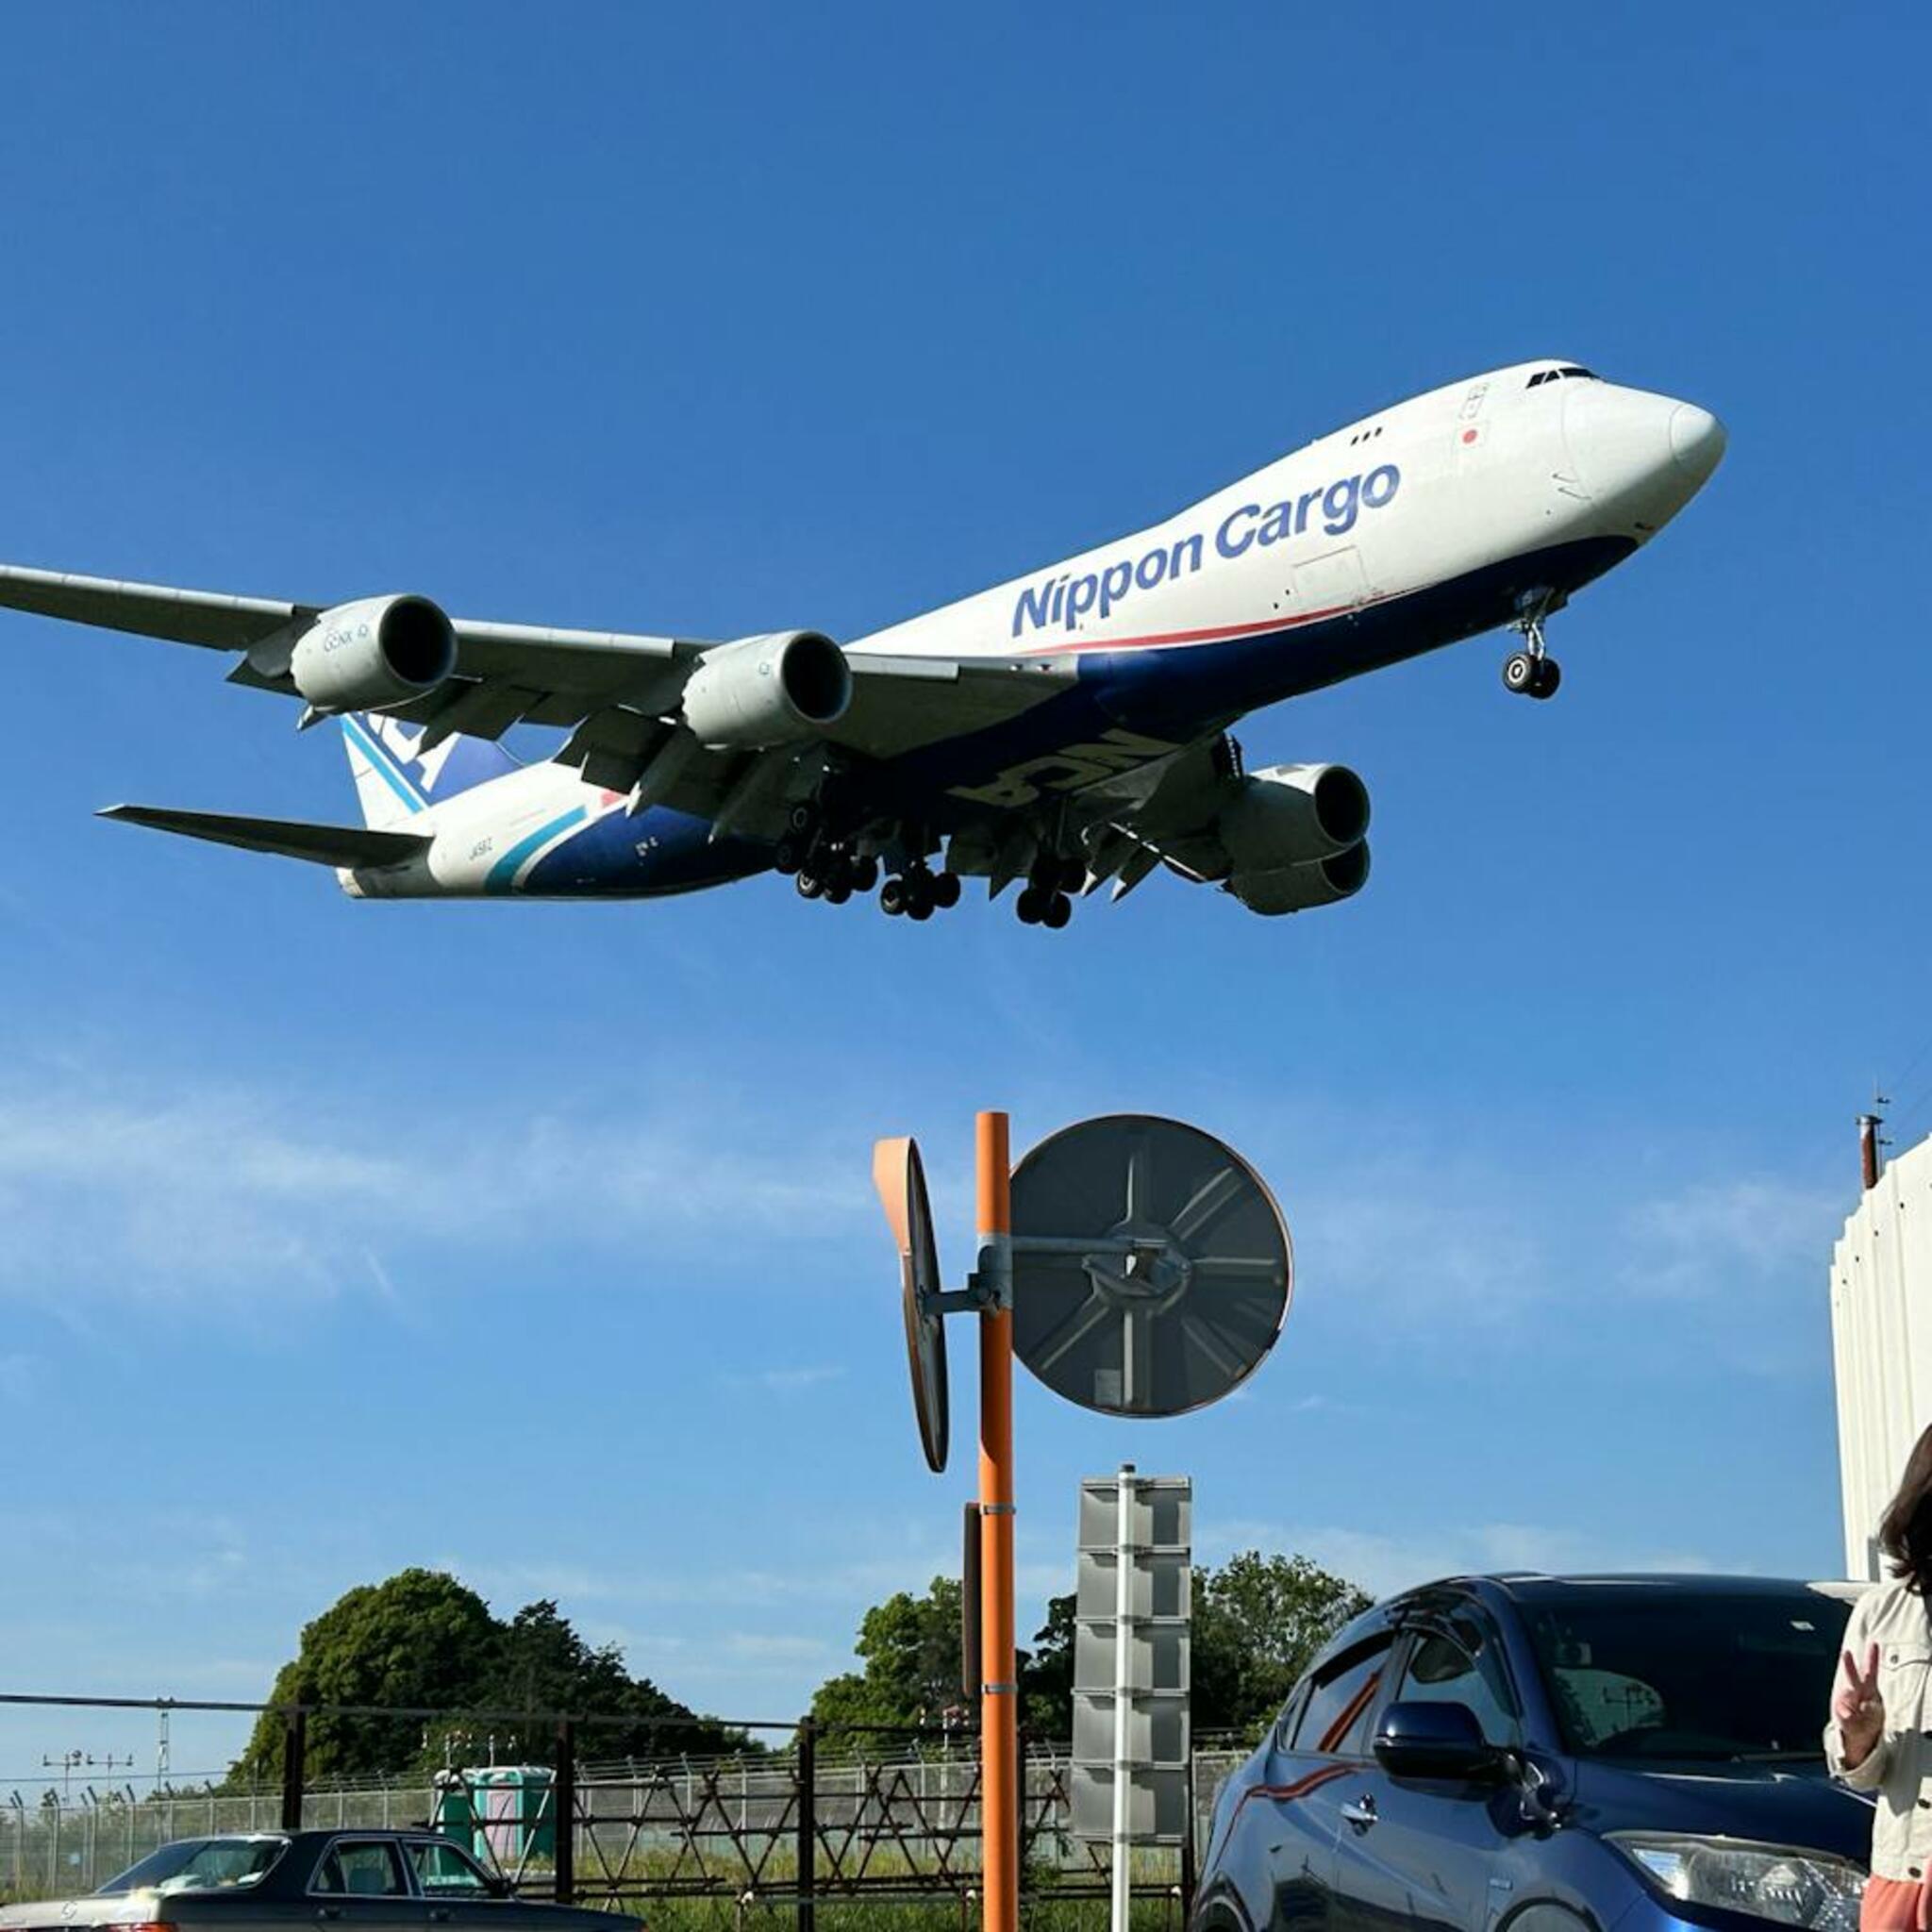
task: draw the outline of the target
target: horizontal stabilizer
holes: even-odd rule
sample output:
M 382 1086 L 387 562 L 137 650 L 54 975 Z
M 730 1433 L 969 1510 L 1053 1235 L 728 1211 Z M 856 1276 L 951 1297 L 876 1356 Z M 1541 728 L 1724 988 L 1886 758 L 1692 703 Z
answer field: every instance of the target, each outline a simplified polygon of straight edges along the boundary
M 432 841 L 428 837 L 403 833 L 121 804 L 102 810 L 99 816 L 241 848 L 260 851 L 336 867 L 376 867 L 403 862 L 425 851 Z

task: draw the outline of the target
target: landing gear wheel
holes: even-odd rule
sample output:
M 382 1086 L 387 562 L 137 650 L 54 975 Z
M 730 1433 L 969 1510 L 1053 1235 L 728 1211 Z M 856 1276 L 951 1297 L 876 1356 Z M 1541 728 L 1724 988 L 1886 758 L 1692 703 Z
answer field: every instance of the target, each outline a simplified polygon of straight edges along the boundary
M 1065 892 L 1056 892 L 1051 896 L 1041 916 L 1041 923 L 1050 929 L 1057 930 L 1063 929 L 1070 922 L 1073 908 L 1070 897 Z
M 869 857 L 855 862 L 853 869 L 853 887 L 856 891 L 862 894 L 869 894 L 878 886 L 880 868 L 876 858 Z
M 932 900 L 926 896 L 920 896 L 907 906 L 907 916 L 916 923 L 924 923 L 931 918 L 934 908 Z
M 888 916 L 899 916 L 907 911 L 908 903 L 907 882 L 902 876 L 894 875 L 886 879 L 879 892 L 879 908 Z
M 942 871 L 932 877 L 931 893 L 934 905 L 941 909 L 950 909 L 959 903 L 962 889 L 961 882 L 958 875 L 948 871 Z
M 794 837 L 808 841 L 817 828 L 819 820 L 817 811 L 810 803 L 802 801 L 791 805 L 787 815 L 787 827 Z
M 823 895 L 826 903 L 834 905 L 842 905 L 852 897 L 853 886 L 847 881 L 841 879 L 825 887 Z
M 816 874 L 801 871 L 795 874 L 794 885 L 800 897 L 809 900 L 820 898 L 824 891 L 824 883 Z
M 1536 660 L 1535 675 L 1529 689 L 1529 695 L 1540 700 L 1546 700 L 1555 694 L 1560 684 L 1561 674 L 1558 662 L 1547 655 Z
M 1016 915 L 1023 924 L 1037 924 L 1042 922 L 1052 897 L 1039 887 L 1029 885 L 1021 891 L 1016 902 Z
M 774 850 L 774 866 L 780 874 L 796 874 L 801 869 L 806 854 L 806 846 L 797 839 L 789 835 L 779 841 Z
M 1507 690 L 1516 694 L 1534 695 L 1539 679 L 1539 659 L 1527 650 L 1509 654 L 1502 667 L 1502 680 Z

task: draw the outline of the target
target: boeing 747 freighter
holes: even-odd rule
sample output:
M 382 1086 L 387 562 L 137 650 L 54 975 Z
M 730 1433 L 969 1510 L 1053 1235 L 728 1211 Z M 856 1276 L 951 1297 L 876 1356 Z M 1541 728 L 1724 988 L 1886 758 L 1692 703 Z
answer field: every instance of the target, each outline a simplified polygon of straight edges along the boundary
M 837 903 L 875 891 L 884 911 L 920 921 L 958 903 L 965 878 L 1017 885 L 1022 922 L 1065 926 L 1075 896 L 1107 885 L 1118 899 L 1160 866 L 1271 915 L 1347 900 L 1368 879 L 1369 791 L 1345 766 L 1305 762 L 1247 771 L 1230 729 L 1248 712 L 1502 626 L 1517 633 L 1502 672 L 1508 691 L 1547 700 L 1559 680 L 1544 626 L 1574 593 L 1642 547 L 1708 480 L 1725 447 L 1722 425 L 1701 407 L 1608 382 L 1567 361 L 1543 359 L 1455 383 L 1354 421 L 1157 525 L 875 634 L 841 642 L 808 627 L 726 641 L 566 630 L 453 618 L 425 594 L 382 594 L 331 604 L 269 601 L 0 566 L 0 606 L 238 654 L 229 680 L 300 700 L 304 724 L 334 719 L 345 740 L 364 824 L 346 827 L 124 804 L 106 817 L 330 866 L 354 898 L 641 898 L 687 891 L 777 869 L 805 898 Z M 522 763 L 500 741 L 520 722 L 569 733 L 549 759 Z

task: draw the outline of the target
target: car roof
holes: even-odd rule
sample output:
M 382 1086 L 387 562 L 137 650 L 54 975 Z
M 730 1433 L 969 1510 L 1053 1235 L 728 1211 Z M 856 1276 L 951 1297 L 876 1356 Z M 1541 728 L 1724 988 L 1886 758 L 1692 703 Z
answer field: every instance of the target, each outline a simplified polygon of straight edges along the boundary
M 1795 1578 L 1707 1573 L 1605 1573 L 1556 1574 L 1521 1571 L 1462 1581 L 1486 1583 L 1505 1597 L 1526 1604 L 1575 1597 L 1601 1591 L 1697 1598 L 1785 1597 L 1805 1593 L 1843 1597 L 1847 1587 L 1842 1583 Z

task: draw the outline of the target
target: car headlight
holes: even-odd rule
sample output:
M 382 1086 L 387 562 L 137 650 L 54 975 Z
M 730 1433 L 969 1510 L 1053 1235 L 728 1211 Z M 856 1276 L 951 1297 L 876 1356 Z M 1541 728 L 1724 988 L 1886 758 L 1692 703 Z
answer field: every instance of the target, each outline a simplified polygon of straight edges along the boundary
M 1822 1852 L 1721 1838 L 1656 1833 L 1616 1833 L 1607 1838 L 1668 1896 L 1692 1904 L 1724 1908 L 1820 1932 L 1857 1932 L 1866 1871 L 1849 1861 Z

